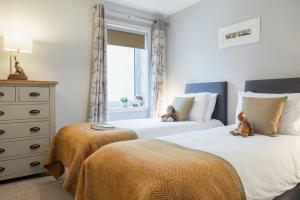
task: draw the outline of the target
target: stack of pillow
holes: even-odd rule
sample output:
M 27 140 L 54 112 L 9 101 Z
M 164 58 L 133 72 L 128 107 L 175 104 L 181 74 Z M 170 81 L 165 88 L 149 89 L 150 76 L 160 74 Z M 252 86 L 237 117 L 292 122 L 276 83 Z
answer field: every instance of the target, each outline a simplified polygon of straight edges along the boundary
M 192 121 L 205 122 L 211 120 L 212 115 L 215 107 L 218 94 L 214 93 L 211 93 L 206 92 L 202 93 L 194 93 L 186 94 L 176 97 L 173 101 L 172 106 L 175 108 L 176 112 L 176 120 L 179 121 L 184 121 L 188 120 Z
M 282 94 L 268 94 L 248 92 L 239 92 L 238 103 L 236 112 L 236 116 L 242 111 L 245 112 L 249 122 L 254 126 L 255 133 L 271 136 L 275 136 L 278 134 L 296 135 L 300 135 L 300 93 Z M 236 117 L 236 122 L 238 123 L 238 119 Z

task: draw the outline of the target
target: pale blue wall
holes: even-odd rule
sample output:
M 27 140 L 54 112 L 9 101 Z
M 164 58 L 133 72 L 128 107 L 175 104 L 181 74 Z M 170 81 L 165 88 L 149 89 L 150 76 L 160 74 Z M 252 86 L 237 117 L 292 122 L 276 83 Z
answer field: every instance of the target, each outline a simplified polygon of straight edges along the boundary
M 237 90 L 243 90 L 244 80 L 251 79 L 279 78 L 300 76 L 300 0 L 205 0 L 198 4 L 182 11 L 170 17 L 168 48 L 168 94 L 169 100 L 174 94 L 182 92 L 185 83 L 190 82 L 220 81 L 229 80 L 229 121 L 233 123 L 236 103 Z M 218 28 L 248 19 L 259 17 L 260 15 L 262 19 L 262 23 L 261 42 L 244 46 L 222 49 L 218 49 Z

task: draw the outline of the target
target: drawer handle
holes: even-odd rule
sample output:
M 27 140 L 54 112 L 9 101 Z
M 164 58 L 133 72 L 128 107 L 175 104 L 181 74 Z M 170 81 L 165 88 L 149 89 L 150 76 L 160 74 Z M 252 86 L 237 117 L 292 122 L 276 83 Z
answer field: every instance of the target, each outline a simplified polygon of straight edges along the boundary
M 0 172 L 6 171 L 5 170 L 5 168 L 4 167 L 0 167 Z
M 41 163 L 37 161 L 33 162 L 32 163 L 31 161 L 30 166 L 35 167 L 40 165 Z
M 38 144 L 34 144 L 30 146 L 30 149 L 36 149 L 40 148 L 40 145 Z
M 6 150 L 1 148 L 0 150 L 0 154 L 6 152 L 4 151 Z
M 28 95 L 31 97 L 36 97 L 40 96 L 40 93 L 36 92 L 32 92 Z
M 30 132 L 37 132 L 41 130 L 39 127 L 32 127 L 31 129 L 30 127 Z
M 5 114 L 5 112 L 1 111 L 0 112 L 0 116 L 6 115 Z
M 40 114 L 40 111 L 38 110 L 32 110 L 28 113 L 33 114 Z
M 0 130 L 0 135 L 2 135 L 6 132 L 4 130 Z
M 0 97 L 6 96 L 5 95 L 5 94 L 1 92 L 0 93 Z

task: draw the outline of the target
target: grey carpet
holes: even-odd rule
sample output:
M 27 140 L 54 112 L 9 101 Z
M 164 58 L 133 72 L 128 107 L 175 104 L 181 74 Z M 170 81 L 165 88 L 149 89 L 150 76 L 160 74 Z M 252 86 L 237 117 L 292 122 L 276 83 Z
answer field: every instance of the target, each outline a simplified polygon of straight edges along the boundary
M 0 199 L 3 200 L 75 200 L 72 196 L 64 190 L 62 186 L 63 180 L 56 181 L 50 176 L 40 175 L 38 176 L 32 176 L 24 178 L 16 179 L 8 181 L 0 182 Z

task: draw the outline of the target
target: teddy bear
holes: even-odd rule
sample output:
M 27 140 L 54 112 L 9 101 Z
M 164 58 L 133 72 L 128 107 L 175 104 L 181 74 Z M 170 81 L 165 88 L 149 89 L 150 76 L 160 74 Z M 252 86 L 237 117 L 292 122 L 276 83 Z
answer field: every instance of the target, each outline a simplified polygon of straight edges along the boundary
M 236 136 L 240 135 L 244 137 L 253 136 L 254 130 L 253 126 L 248 122 L 246 115 L 244 112 L 240 112 L 242 113 L 239 113 L 238 118 L 239 122 L 238 127 L 234 130 L 230 132 L 232 135 Z
M 161 116 L 161 121 L 166 122 L 171 122 L 176 121 L 176 111 L 174 107 L 172 106 L 168 106 L 167 109 L 167 113 Z

